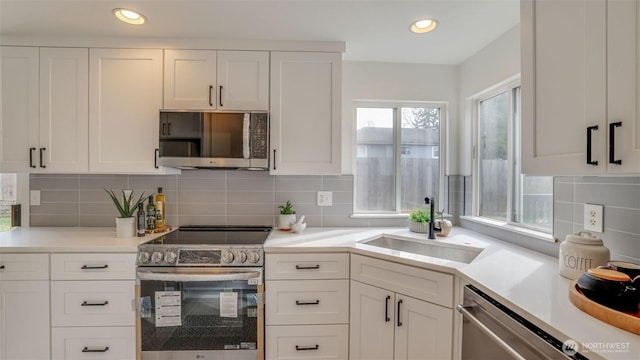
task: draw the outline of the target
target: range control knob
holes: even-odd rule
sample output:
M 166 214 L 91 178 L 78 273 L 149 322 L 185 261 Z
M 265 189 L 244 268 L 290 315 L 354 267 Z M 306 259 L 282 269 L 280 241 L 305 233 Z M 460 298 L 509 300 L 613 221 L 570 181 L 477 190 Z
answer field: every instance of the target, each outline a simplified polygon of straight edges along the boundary
M 225 251 L 222 255 L 222 262 L 223 262 L 228 264 L 233 262 L 234 258 L 234 254 L 230 251 Z
M 151 255 L 151 260 L 154 264 L 158 264 L 163 262 L 162 261 L 164 260 L 164 254 L 161 252 L 153 252 L 152 257 Z
M 257 252 L 251 252 L 250 254 L 249 252 L 248 258 L 249 262 L 254 263 L 258 263 L 260 260 L 260 254 Z
M 165 253 L 164 257 L 164 261 L 169 264 L 174 264 L 177 258 L 177 257 L 176 253 L 172 251 L 169 251 Z
M 243 263 L 245 263 L 247 260 L 247 255 L 245 251 L 240 251 L 239 253 L 238 251 L 237 258 L 238 262 Z
M 149 263 L 151 256 L 152 255 L 148 252 L 144 251 L 139 253 L 138 259 L 139 263 L 144 264 L 145 264 Z

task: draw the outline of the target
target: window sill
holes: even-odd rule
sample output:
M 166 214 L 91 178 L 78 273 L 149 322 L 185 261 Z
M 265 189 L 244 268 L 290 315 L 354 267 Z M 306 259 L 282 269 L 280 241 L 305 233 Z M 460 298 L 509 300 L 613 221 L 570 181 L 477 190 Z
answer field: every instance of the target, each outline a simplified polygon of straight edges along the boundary
M 361 214 L 352 214 L 351 213 L 350 218 L 357 219 L 404 219 L 408 218 L 409 215 L 404 213 L 390 213 L 386 214 L 382 213 L 377 213 L 365 214 L 359 213 Z
M 516 226 L 499 221 L 480 217 L 470 216 L 461 216 L 461 219 L 476 223 L 494 228 L 508 232 L 514 233 L 526 236 L 551 243 L 555 243 L 556 241 L 552 234 Z

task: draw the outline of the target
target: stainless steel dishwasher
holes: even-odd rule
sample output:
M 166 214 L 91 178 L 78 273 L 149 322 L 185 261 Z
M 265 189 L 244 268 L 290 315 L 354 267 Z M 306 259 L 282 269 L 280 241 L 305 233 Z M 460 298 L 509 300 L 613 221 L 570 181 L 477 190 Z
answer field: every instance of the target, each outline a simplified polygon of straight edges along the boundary
M 564 342 L 560 340 L 536 326 L 472 285 L 467 285 L 464 289 L 464 303 L 457 306 L 457 310 L 463 315 L 462 360 L 499 360 L 516 359 L 520 360 L 553 359 L 588 359 L 571 346 L 574 342 Z

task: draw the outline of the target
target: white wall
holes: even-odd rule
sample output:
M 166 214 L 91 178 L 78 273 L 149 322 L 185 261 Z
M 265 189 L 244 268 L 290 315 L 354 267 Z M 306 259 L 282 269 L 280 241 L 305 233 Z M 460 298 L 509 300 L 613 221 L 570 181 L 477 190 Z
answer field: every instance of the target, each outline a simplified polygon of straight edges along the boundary
M 353 174 L 352 164 L 355 138 L 355 114 L 354 101 L 369 100 L 426 101 L 440 101 L 448 103 L 448 124 L 455 123 L 458 117 L 457 66 L 447 65 L 436 65 L 363 62 L 343 61 L 343 86 L 342 90 L 343 108 L 342 117 L 343 123 L 342 134 L 343 154 L 342 173 L 347 174 Z M 451 155 L 447 154 L 447 159 L 452 159 Z
M 472 56 L 459 66 L 459 112 L 461 121 L 454 123 L 450 130 L 450 135 L 460 137 L 453 142 L 459 144 L 459 150 L 457 167 L 450 167 L 450 175 L 472 175 L 472 129 L 471 104 L 470 97 L 498 83 L 508 79 L 520 73 L 520 26 L 517 25 Z

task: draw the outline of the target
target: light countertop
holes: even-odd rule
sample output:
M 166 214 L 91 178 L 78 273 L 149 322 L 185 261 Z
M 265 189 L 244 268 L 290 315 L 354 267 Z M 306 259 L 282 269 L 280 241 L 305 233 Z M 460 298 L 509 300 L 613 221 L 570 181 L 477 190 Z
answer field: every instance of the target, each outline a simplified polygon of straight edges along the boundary
M 59 227 L 30 227 L 28 228 L 17 228 L 4 232 L 0 232 L 0 253 L 35 253 L 86 252 L 93 253 L 105 252 L 114 253 L 135 253 L 139 244 L 152 240 L 167 233 L 147 234 L 143 237 L 117 238 L 115 227 L 109 228 L 85 227 L 81 228 Z
M 568 291 L 571 281 L 558 275 L 558 259 L 467 230 L 455 227 L 448 237 L 428 240 L 425 234 L 412 233 L 408 229 L 390 228 L 386 229 L 322 228 L 308 228 L 302 235 L 275 230 L 265 244 L 265 253 L 297 252 L 334 252 L 347 251 L 420 267 L 459 275 L 463 281 L 474 285 L 562 341 L 572 339 L 592 349 L 580 352 L 591 359 L 637 359 L 640 355 L 640 336 L 607 324 L 577 309 L 568 299 Z M 377 247 L 360 243 L 382 234 L 388 234 L 457 246 L 463 245 L 483 250 L 472 262 L 468 264 Z M 610 350 L 612 346 L 619 350 Z

